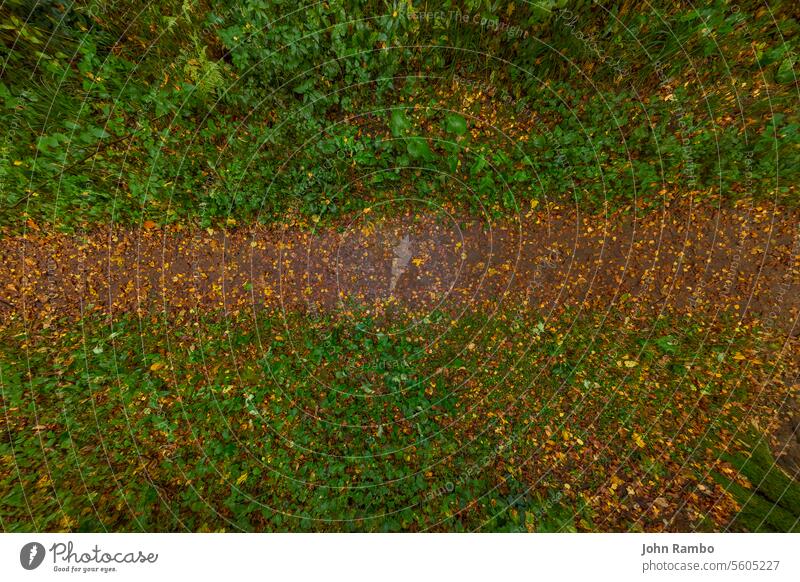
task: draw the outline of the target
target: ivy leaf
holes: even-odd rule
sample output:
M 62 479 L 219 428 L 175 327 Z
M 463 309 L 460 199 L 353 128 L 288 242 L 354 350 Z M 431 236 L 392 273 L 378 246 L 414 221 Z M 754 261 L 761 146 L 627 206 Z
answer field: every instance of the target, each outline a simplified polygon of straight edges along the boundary
M 294 87 L 293 91 L 298 94 L 304 94 L 308 92 L 314 85 L 314 79 L 308 79 L 308 80 L 295 87 Z
M 677 352 L 677 341 L 675 337 L 671 335 L 666 336 L 662 337 L 655 340 L 656 345 L 666 354 L 673 354 Z
M 426 161 L 430 161 L 434 158 L 434 154 L 431 151 L 426 140 L 421 137 L 413 137 L 408 139 L 407 146 L 407 150 L 411 157 L 417 159 L 422 159 Z
M 484 157 L 479 157 L 470 169 L 470 173 L 474 176 L 478 173 L 485 167 L 489 164 Z
M 90 129 L 90 131 L 94 136 L 100 139 L 104 139 L 110 137 L 110 134 L 102 128 L 98 127 L 94 127 Z
M 785 58 L 782 62 L 775 74 L 775 81 L 778 83 L 784 84 L 792 82 L 794 80 L 793 65 L 793 60 L 790 58 Z
M 452 133 L 458 136 L 465 134 L 467 130 L 467 122 L 461 115 L 452 114 L 445 117 L 445 129 L 448 133 Z
M 389 123 L 390 129 L 394 137 L 399 137 L 412 128 L 412 126 L 402 110 L 397 109 L 392 111 Z

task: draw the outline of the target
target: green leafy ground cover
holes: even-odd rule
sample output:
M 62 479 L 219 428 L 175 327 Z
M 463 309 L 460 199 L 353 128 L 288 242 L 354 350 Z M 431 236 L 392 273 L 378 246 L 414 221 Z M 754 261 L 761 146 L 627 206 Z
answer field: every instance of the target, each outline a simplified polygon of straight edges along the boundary
M 717 480 L 738 500 L 741 507 L 732 524 L 732 529 L 749 532 L 800 532 L 800 484 L 789 476 L 776 463 L 767 443 L 755 435 L 746 435 L 741 447 L 742 451 L 727 457 L 727 461 L 752 484 L 753 488 L 748 488 L 722 475 L 716 475 Z
M 94 222 L 151 220 L 161 223 L 191 219 L 206 225 L 228 219 L 269 221 L 295 215 L 316 221 L 358 209 L 399 192 L 476 212 L 509 213 L 535 199 L 557 199 L 591 208 L 662 205 L 667 191 L 690 190 L 720 199 L 767 198 L 794 205 L 800 159 L 795 68 L 798 24 L 789 2 L 710 3 L 654 2 L 647 9 L 630 2 L 593 3 L 582 1 L 525 3 L 441 2 L 434 9 L 422 2 L 336 2 L 303 5 L 281 2 L 79 2 L 69 6 L 23 2 L 5 3 L 0 40 L 4 49 L 0 97 L 4 132 L 0 221 L 17 229 L 28 219 L 69 228 Z
M 682 529 L 717 530 L 726 528 L 739 508 L 712 475 L 723 476 L 737 493 L 754 487 L 722 458 L 747 451 L 734 443 L 756 423 L 768 423 L 782 387 L 768 388 L 761 375 L 780 372 L 783 363 L 768 360 L 776 348 L 768 335 L 727 323 L 710 324 L 685 318 L 663 318 L 653 324 L 614 314 L 568 314 L 550 321 L 508 313 L 489 318 L 477 314 L 454 322 L 445 313 L 432 313 L 421 320 L 397 313 L 391 325 L 362 313 L 308 319 L 261 314 L 257 323 L 250 320 L 87 320 L 75 331 L 44 330 L 30 335 L 12 327 L 3 332 L 0 365 L 3 406 L 0 485 L 4 529 L 14 531 L 53 530 L 225 530 L 354 531 L 438 530 L 537 531 Z

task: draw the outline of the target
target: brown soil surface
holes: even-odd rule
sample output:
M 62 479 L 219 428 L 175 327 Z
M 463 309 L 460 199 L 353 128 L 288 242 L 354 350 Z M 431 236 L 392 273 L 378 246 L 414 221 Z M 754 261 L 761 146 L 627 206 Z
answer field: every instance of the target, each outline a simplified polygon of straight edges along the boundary
M 219 231 L 176 227 L 143 229 L 99 228 L 81 237 L 36 231 L 0 239 L 0 317 L 3 324 L 23 316 L 31 326 L 92 311 L 137 313 L 223 310 L 228 313 L 254 306 L 315 311 L 352 303 L 374 308 L 397 302 L 422 311 L 436 307 L 490 309 L 506 304 L 558 311 L 565 307 L 608 308 L 612 303 L 635 310 L 696 312 L 713 316 L 724 311 L 747 320 L 755 319 L 796 336 L 800 304 L 800 212 L 748 204 L 730 208 L 694 207 L 687 201 L 638 219 L 628 216 L 588 216 L 558 207 L 535 211 L 498 224 L 410 214 L 389 220 L 363 213 L 347 225 L 323 230 L 253 226 Z

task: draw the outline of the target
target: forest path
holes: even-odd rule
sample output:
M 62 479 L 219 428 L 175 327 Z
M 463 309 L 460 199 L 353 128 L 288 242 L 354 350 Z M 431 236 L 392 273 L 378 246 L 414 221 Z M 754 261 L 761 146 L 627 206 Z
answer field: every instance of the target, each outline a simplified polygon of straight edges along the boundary
M 388 219 L 362 214 L 340 228 L 311 229 L 254 225 L 222 230 L 179 227 L 128 229 L 103 226 L 82 236 L 36 232 L 0 238 L 0 322 L 23 317 L 32 325 L 92 312 L 177 313 L 190 310 L 231 312 L 258 307 L 316 311 L 357 304 L 377 311 L 397 302 L 422 312 L 438 307 L 457 310 L 528 306 L 548 311 L 569 308 L 605 309 L 613 303 L 630 310 L 700 312 L 709 316 L 725 310 L 748 321 L 756 318 L 796 336 L 800 309 L 800 212 L 763 205 L 716 208 L 683 202 L 636 219 L 629 215 L 593 216 L 562 208 L 539 209 L 492 225 L 480 221 L 460 222 L 447 217 L 408 214 Z

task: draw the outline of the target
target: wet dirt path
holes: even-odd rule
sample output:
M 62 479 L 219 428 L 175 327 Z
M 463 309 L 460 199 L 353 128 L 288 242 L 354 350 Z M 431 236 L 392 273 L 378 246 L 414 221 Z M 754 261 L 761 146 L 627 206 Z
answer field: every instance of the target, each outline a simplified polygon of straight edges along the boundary
M 174 227 L 143 229 L 99 228 L 82 237 L 39 232 L 0 238 L 0 322 L 23 318 L 31 325 L 98 311 L 114 314 L 164 312 L 177 314 L 191 310 L 232 312 L 258 307 L 316 311 L 354 304 L 375 308 L 396 302 L 423 312 L 438 307 L 449 309 L 493 309 L 504 304 L 557 311 L 567 307 L 606 309 L 613 303 L 625 308 L 653 311 L 691 311 L 711 315 L 723 311 L 762 321 L 796 336 L 800 309 L 800 212 L 766 206 L 716 208 L 684 202 L 638 219 L 627 216 L 590 216 L 557 207 L 530 212 L 498 224 L 410 214 L 386 220 L 363 214 L 341 227 L 319 230 L 257 226 L 239 227 L 224 231 Z

